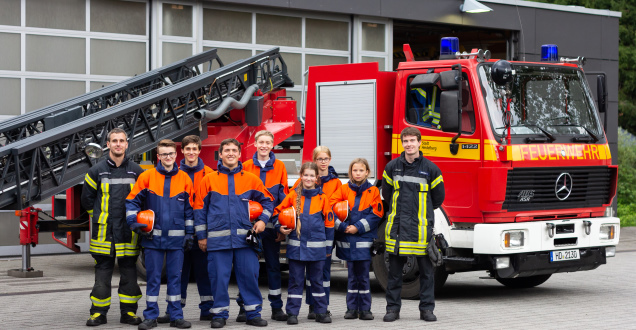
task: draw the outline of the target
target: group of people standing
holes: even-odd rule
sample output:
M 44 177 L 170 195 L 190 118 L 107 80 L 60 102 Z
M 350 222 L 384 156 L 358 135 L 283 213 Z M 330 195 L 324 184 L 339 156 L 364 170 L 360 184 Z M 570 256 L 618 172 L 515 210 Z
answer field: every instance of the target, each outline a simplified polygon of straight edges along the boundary
M 87 326 L 105 325 L 111 298 L 111 282 L 115 261 L 118 261 L 121 276 L 118 290 L 122 323 L 137 325 L 139 329 L 150 329 L 161 323 L 170 323 L 170 327 L 189 328 L 192 324 L 184 319 L 182 309 L 186 303 L 187 285 L 193 268 L 200 298 L 200 319 L 209 321 L 212 328 L 223 328 L 229 316 L 230 298 L 228 292 L 230 274 L 234 270 L 239 290 L 237 301 L 240 311 L 236 321 L 255 326 L 266 326 L 268 322 L 261 317 L 262 297 L 258 285 L 260 253 L 265 260 L 273 320 L 296 324 L 305 287 L 307 291 L 308 317 L 322 323 L 331 323 L 331 314 L 328 309 L 332 254 L 335 246 L 337 258 L 347 261 L 349 275 L 345 319 L 373 320 L 369 275 L 373 244 L 386 207 L 388 213 L 385 239 L 390 264 L 385 321 L 390 322 L 399 318 L 402 267 L 406 256 L 415 255 L 421 270 L 421 319 L 434 322 L 433 267 L 424 253 L 431 234 L 433 209 L 440 206 L 444 198 L 443 181 L 439 169 L 419 153 L 419 130 L 406 128 L 401 135 L 405 153 L 388 164 L 383 175 L 383 203 L 380 191 L 367 180 L 371 170 L 366 159 L 356 157 L 349 166 L 349 183 L 342 184 L 331 164 L 331 153 L 327 147 L 317 146 L 313 153 L 313 161 L 302 164 L 298 181 L 289 190 L 285 166 L 273 153 L 274 135 L 267 131 L 256 132 L 254 142 L 257 150 L 251 160 L 241 163 L 241 145 L 236 139 L 225 139 L 220 143 L 217 170 L 213 172 L 199 157 L 201 142 L 198 136 L 186 136 L 180 144 L 184 159 L 176 166 L 177 146 L 172 140 L 161 140 L 157 147 L 158 162 L 156 168 L 145 171 L 125 157 L 127 138 L 125 131 L 114 128 L 107 137 L 108 157 L 92 167 L 86 175 L 82 195 L 82 204 L 92 217 L 90 250 L 95 260 L 95 284 L 90 296 L 92 303 Z M 135 263 L 140 251 L 143 246 L 147 278 L 146 305 L 142 319 L 136 315 L 141 292 L 136 280 Z M 281 242 L 286 240 L 289 280 L 285 312 L 283 308 L 279 255 Z M 164 315 L 160 315 L 158 300 L 162 271 L 167 277 L 167 308 Z M 137 222 L 137 215 L 148 210 L 154 211 L 154 227 L 148 228 L 146 223 Z M 333 206 L 347 200 L 348 215 L 342 220 L 334 215 Z M 263 210 L 257 217 L 250 215 L 250 202 L 258 202 Z M 293 225 L 279 221 L 285 215 L 293 214 Z

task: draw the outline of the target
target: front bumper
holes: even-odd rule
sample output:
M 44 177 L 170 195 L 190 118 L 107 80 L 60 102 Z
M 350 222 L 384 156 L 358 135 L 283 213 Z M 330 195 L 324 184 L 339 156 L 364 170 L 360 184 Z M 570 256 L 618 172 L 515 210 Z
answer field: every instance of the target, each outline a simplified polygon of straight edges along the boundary
M 580 259 L 554 262 L 550 262 L 550 252 L 546 251 L 508 255 L 505 256 L 510 258 L 510 267 L 497 270 L 497 277 L 504 278 L 525 277 L 529 276 L 550 274 L 564 272 L 572 272 L 596 269 L 601 265 L 606 263 L 606 247 L 579 248 Z M 494 255 L 493 260 L 493 269 L 494 265 Z

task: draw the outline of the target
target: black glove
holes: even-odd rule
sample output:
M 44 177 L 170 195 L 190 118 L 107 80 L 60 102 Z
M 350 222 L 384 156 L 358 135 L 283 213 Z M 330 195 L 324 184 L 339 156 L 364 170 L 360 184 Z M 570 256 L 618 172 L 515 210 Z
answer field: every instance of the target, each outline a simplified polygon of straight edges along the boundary
M 133 231 L 139 235 L 144 235 L 148 233 L 142 231 L 141 228 L 145 228 L 148 226 L 145 224 L 137 223 L 133 223 L 130 227 L 132 231 Z
M 374 256 L 378 254 L 382 254 L 385 252 L 386 248 L 385 242 L 375 239 L 374 240 L 372 244 L 372 248 L 371 250 L 372 256 Z
M 184 238 L 184 240 L 183 247 L 185 252 L 187 252 L 191 250 L 193 246 L 194 242 L 193 234 L 186 234 Z

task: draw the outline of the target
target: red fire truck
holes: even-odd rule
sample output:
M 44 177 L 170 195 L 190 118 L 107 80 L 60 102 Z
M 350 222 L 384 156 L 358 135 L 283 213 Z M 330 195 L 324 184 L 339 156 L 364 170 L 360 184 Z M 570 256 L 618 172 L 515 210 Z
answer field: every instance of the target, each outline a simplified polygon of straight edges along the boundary
M 558 58 L 556 46 L 548 46 L 542 62 L 512 62 L 491 60 L 488 52 L 475 49 L 469 54 L 456 52 L 457 40 L 442 40 L 440 61 L 415 61 L 408 45 L 404 46 L 408 61 L 399 64 L 396 72 L 379 72 L 377 63 L 349 64 L 309 68 L 305 120 L 303 161 L 311 160 L 311 149 L 317 145 L 329 145 L 336 172 L 345 173 L 351 157 L 364 157 L 369 159 L 374 177 L 380 181 L 385 165 L 403 151 L 398 134 L 406 127 L 418 127 L 422 136 L 420 150 L 424 156 L 438 165 L 443 173 L 446 195 L 443 206 L 435 211 L 435 232 L 443 234 L 449 246 L 443 252 L 445 265 L 436 269 L 436 289 L 440 288 L 451 273 L 481 270 L 504 285 L 512 287 L 532 287 L 544 282 L 554 273 L 595 269 L 612 257 L 619 239 L 620 221 L 613 215 L 611 206 L 617 184 L 617 166 L 612 165 L 610 151 L 598 115 L 605 112 L 603 75 L 599 73 L 599 103 L 595 104 L 583 70 L 584 58 L 570 59 Z M 407 262 L 404 269 L 403 297 L 416 297 L 419 289 L 417 262 Z M 372 262 L 375 275 L 384 288 L 387 282 L 387 256 L 377 255 Z M 383 225 L 379 237 L 384 238 Z

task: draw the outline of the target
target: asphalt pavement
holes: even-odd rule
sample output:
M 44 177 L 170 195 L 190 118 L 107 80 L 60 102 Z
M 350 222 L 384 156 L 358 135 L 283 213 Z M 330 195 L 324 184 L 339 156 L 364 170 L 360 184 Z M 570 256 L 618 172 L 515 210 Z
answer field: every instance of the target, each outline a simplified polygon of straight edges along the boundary
M 571 273 L 554 274 L 548 281 L 538 287 L 527 289 L 508 289 L 494 280 L 479 278 L 485 276 L 485 272 L 471 272 L 450 275 L 443 292 L 436 297 L 437 322 L 426 322 L 419 320 L 418 300 L 404 300 L 399 321 L 385 324 L 382 320 L 386 304 L 383 291 L 375 279 L 372 280 L 373 312 L 376 316 L 374 321 L 344 320 L 347 274 L 346 269 L 334 263 L 330 307 L 333 323 L 328 326 L 306 319 L 307 306 L 303 305 L 296 328 L 309 329 L 365 329 L 378 328 L 413 329 L 417 328 L 462 329 L 601 329 L 636 329 L 636 280 L 636 227 L 622 228 L 616 256 L 596 270 Z M 16 278 L 7 276 L 7 270 L 21 267 L 21 258 L 0 259 L 0 329 L 82 329 L 89 315 L 90 302 L 89 297 L 93 282 L 93 259 L 88 253 L 32 257 L 32 267 L 45 273 L 43 278 Z M 184 309 L 185 318 L 193 323 L 193 329 L 209 328 L 209 322 L 199 321 L 198 296 L 195 282 L 188 287 L 188 304 Z M 112 307 L 107 324 L 98 329 L 133 329 L 137 327 L 119 324 L 118 297 L 116 291 L 119 276 L 116 270 L 113 282 Z M 264 298 L 263 316 L 269 323 L 269 327 L 295 327 L 269 319 L 271 310 L 267 301 L 267 286 L 263 281 L 260 286 Z M 239 307 L 232 301 L 227 329 L 246 329 L 245 324 L 234 322 Z M 165 309 L 165 284 L 161 289 L 159 304 L 161 309 Z M 236 284 L 232 283 L 229 288 L 231 298 L 238 293 Z M 145 307 L 145 298 L 141 298 L 138 316 Z M 144 293 L 145 282 L 139 281 Z M 166 323 L 157 329 L 169 328 Z M 286 295 L 284 282 L 283 300 Z

